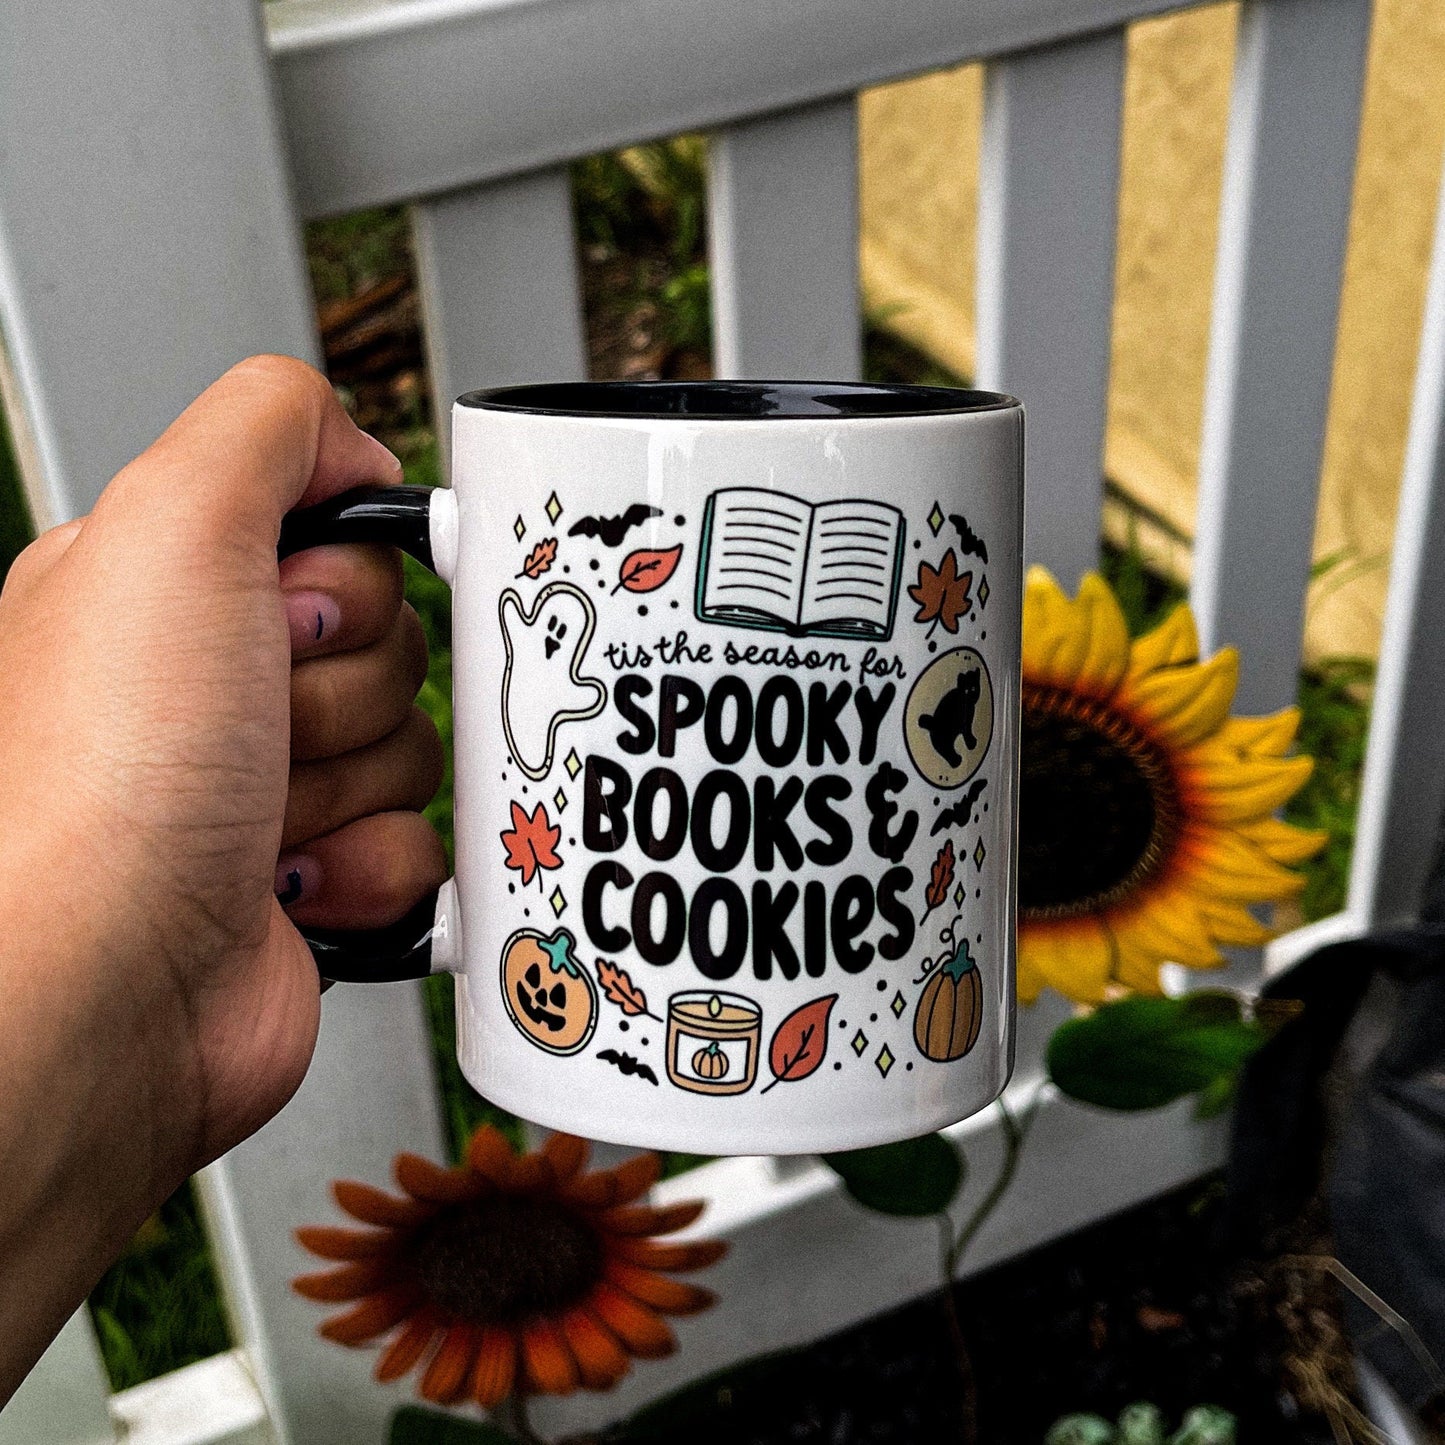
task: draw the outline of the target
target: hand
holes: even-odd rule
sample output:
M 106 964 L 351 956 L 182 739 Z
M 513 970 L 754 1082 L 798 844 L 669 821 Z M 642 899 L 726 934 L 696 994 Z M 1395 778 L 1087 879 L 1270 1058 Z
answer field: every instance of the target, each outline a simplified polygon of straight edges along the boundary
M 265 1122 L 297 1088 L 313 1050 L 320 1011 L 317 970 L 292 922 L 364 928 L 396 920 L 445 874 L 441 844 L 419 814 L 441 779 L 440 742 L 413 699 L 427 666 L 418 618 L 402 601 L 399 557 L 380 548 L 323 547 L 276 563 L 282 515 L 355 485 L 399 480 L 396 458 L 352 425 L 321 375 L 288 358 L 255 358 L 230 371 L 108 486 L 90 516 L 45 534 L 15 562 L 0 598 L 0 1010 L 7 1026 L 0 1133 L 0 1402 L 140 1220 L 189 1174 Z

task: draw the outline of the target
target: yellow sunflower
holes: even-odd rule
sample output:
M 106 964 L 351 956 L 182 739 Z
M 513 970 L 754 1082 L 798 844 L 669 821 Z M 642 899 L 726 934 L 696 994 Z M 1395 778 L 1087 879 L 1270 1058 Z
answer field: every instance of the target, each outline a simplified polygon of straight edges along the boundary
M 390 1335 L 377 1360 L 376 1378 L 388 1383 L 421 1366 L 420 1395 L 441 1405 L 471 1401 L 491 1410 L 507 1397 L 610 1389 L 630 1368 L 631 1358 L 661 1358 L 676 1347 L 665 1316 L 693 1314 L 713 1304 L 712 1293 L 668 1276 L 713 1264 L 727 1248 L 719 1241 L 663 1242 L 653 1237 L 685 1228 L 703 1212 L 700 1200 L 653 1208 L 640 1201 L 660 1175 L 658 1155 L 642 1153 L 609 1170 L 584 1172 L 589 1146 L 580 1138 L 554 1133 L 537 1153 L 518 1155 L 498 1129 L 484 1126 L 472 1137 L 462 1166 L 447 1169 L 413 1153 L 398 1154 L 393 1169 L 404 1198 L 356 1181 L 335 1181 L 333 1195 L 343 1210 L 370 1228 L 302 1227 L 295 1234 L 302 1247 L 338 1266 L 294 1280 L 293 1288 L 310 1300 L 351 1305 L 322 1323 L 319 1333 L 338 1343 L 360 1347 Z
M 1104 579 L 1089 573 L 1072 601 L 1045 570 L 1035 567 L 1027 575 L 1024 601 L 1019 873 L 1019 997 L 1031 1003 L 1046 984 L 1079 1002 L 1097 1003 L 1123 989 L 1158 994 L 1160 966 L 1167 961 L 1201 969 L 1222 963 L 1221 946 L 1257 946 L 1272 936 L 1250 907 L 1298 895 L 1305 879 L 1291 868 L 1316 853 L 1326 836 L 1285 825 L 1274 814 L 1302 786 L 1312 770 L 1312 759 L 1289 755 L 1300 720 L 1295 707 L 1263 718 L 1230 717 L 1239 659 L 1231 647 L 1201 662 L 1193 614 L 1181 604 L 1159 628 L 1131 642 L 1120 605 Z

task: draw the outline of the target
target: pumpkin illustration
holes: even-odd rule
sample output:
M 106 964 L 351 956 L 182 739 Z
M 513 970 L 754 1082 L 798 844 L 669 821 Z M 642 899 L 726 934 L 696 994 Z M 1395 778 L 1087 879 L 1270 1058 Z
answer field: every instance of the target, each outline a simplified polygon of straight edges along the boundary
M 502 991 L 507 1012 L 519 1031 L 538 1047 L 553 1054 L 566 1055 L 580 1051 L 590 1039 L 597 1023 L 598 1001 L 591 978 L 575 956 L 575 940 L 569 931 L 561 928 L 548 937 L 533 929 L 521 929 L 511 935 L 503 949 L 501 968 Z
M 707 1080 L 721 1080 L 730 1072 L 730 1061 L 715 1041 L 696 1051 L 692 1057 L 692 1069 L 699 1078 Z
M 982 1018 L 982 988 L 978 969 L 964 940 L 950 959 L 936 970 L 920 996 L 914 1018 L 914 1038 L 920 1051 L 927 1059 L 944 1062 L 960 1059 L 972 1049 L 980 1033 Z

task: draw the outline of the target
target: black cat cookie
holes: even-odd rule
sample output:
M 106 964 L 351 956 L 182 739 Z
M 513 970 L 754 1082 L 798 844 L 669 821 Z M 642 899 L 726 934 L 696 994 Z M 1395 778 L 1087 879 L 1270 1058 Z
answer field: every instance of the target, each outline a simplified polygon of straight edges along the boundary
M 962 786 L 977 771 L 987 753 L 993 729 L 993 700 L 991 683 L 984 658 L 972 648 L 959 648 L 938 656 L 918 678 L 909 694 L 904 716 L 905 741 L 915 769 L 935 787 L 950 789 Z

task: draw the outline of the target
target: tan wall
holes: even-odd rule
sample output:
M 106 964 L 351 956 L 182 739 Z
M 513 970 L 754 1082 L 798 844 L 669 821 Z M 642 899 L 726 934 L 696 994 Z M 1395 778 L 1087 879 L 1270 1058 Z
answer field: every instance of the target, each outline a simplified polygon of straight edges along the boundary
M 1437 0 L 1376 0 L 1316 541 L 1316 557 L 1334 560 L 1312 587 L 1307 614 L 1307 650 L 1311 656 L 1376 651 L 1445 135 L 1445 6 Z M 1217 5 L 1136 25 L 1129 35 L 1106 472 L 1126 495 L 1160 522 L 1139 527 L 1140 543 L 1163 564 L 1186 576 L 1194 503 L 1220 182 L 1233 56 L 1235 8 Z M 965 376 L 974 364 L 973 295 L 981 73 L 972 66 L 872 90 L 862 101 L 862 266 L 868 306 L 889 326 Z M 1128 528 L 1125 507 L 1106 508 L 1106 530 L 1119 540 Z

